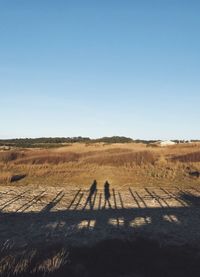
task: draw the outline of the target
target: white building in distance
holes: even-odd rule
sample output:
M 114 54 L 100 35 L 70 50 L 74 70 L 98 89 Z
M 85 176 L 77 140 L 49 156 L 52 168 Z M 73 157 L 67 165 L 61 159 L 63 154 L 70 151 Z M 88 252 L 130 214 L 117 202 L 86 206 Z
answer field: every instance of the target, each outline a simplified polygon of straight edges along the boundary
M 165 140 L 163 141 L 159 141 L 158 144 L 163 147 L 165 146 L 169 146 L 177 144 L 176 143 L 170 140 Z

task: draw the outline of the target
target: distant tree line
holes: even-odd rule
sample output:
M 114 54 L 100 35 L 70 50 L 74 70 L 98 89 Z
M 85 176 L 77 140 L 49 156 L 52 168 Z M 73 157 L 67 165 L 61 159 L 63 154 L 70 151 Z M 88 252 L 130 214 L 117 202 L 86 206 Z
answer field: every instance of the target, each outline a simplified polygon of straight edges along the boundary
M 64 146 L 65 144 L 78 143 L 76 142 L 89 144 L 92 143 L 104 143 L 108 144 L 117 143 L 130 143 L 132 142 L 137 143 L 150 144 L 158 142 L 158 140 L 142 140 L 138 139 L 134 140 L 131 138 L 123 136 L 101 137 L 103 138 L 92 139 L 88 137 L 83 137 L 80 136 L 76 137 L 55 137 L 27 138 L 5 139 L 0 139 L 0 146 L 16 147 L 27 148 L 40 147 L 49 148 L 53 147 Z M 177 140 L 172 140 L 177 143 L 183 143 L 187 141 L 181 140 L 183 141 Z M 191 142 L 200 142 L 200 140 L 191 140 Z
M 60 137 L 51 138 L 53 137 L 45 138 L 47 137 L 42 137 L 40 138 L 26 138 L 6 139 L 0 139 L 0 146 L 20 147 L 25 148 L 35 148 L 39 147 L 50 148 L 54 147 L 61 146 L 66 143 L 85 142 L 86 142 L 90 139 L 89 138 L 77 137 L 68 138 Z
M 113 136 L 111 137 L 104 137 L 96 139 L 91 139 L 91 142 L 96 142 L 111 143 L 129 143 L 135 141 L 131 138 L 122 136 Z
M 67 144 L 80 142 L 78 143 L 96 143 L 100 142 L 107 143 L 122 143 L 133 142 L 133 139 L 125 137 L 116 136 L 110 137 L 105 137 L 96 139 L 92 139 L 88 137 L 84 137 L 78 136 L 80 137 L 53 137 L 45 138 L 47 137 L 35 138 L 26 138 L 6 139 L 0 139 L 0 146 L 20 147 L 24 148 L 41 147 L 47 148 L 61 146 Z

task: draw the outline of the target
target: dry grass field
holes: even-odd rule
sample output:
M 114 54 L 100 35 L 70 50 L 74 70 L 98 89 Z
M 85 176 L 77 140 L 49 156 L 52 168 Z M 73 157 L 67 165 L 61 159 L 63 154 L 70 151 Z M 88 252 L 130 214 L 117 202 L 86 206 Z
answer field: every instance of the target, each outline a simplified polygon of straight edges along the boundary
M 183 144 L 165 147 L 147 147 L 143 144 L 128 143 L 124 144 L 92 144 L 74 143 L 60 148 L 52 149 L 13 149 L 0 152 L 0 275 L 5 276 L 68 276 L 72 277 L 113 276 L 121 277 L 126 276 L 134 277 L 155 276 L 199 276 L 200 242 L 200 180 L 199 176 L 200 168 L 200 144 Z M 160 273 L 165 267 L 165 274 Z
M 52 149 L 12 149 L 8 151 L 0 151 L 0 184 L 8 184 L 14 181 L 16 176 L 21 175 L 25 177 L 17 179 L 16 185 L 25 185 L 64 186 L 87 187 L 95 178 L 102 187 L 106 179 L 113 185 L 118 188 L 122 188 L 130 185 L 141 186 L 168 186 L 172 185 L 185 186 L 193 184 L 199 184 L 200 179 L 188 173 L 200 170 L 200 144 L 181 144 L 173 146 L 163 147 L 148 147 L 144 144 L 127 143 L 121 144 L 102 144 L 104 143 L 93 144 L 73 143 L 60 148 Z

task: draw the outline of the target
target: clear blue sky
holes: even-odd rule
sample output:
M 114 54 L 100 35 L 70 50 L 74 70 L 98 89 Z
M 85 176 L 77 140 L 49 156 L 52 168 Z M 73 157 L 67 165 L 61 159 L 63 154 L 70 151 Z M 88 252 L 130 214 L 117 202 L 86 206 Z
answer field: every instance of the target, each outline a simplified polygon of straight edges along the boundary
M 136 0 L 93 0 L 89 1 L 85 0 L 31 0 L 1 0 L 0 5 L 0 138 L 54 136 L 87 136 L 94 137 L 120 135 L 146 139 L 200 138 L 199 120 L 200 116 L 200 0 L 186 0 Z

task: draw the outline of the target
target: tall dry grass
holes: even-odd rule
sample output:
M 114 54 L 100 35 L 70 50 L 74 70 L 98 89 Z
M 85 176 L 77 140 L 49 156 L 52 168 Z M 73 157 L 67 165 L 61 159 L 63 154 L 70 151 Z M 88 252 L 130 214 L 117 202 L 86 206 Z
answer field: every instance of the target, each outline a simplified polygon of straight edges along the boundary
M 79 160 L 80 156 L 79 154 L 71 152 L 61 153 L 52 153 L 47 151 L 45 152 L 33 153 L 30 155 L 29 153 L 29 155 L 22 158 L 17 159 L 16 164 L 43 164 L 47 163 L 52 164 L 66 163 L 71 162 L 76 162 Z
M 0 172 L 0 184 L 5 183 L 7 183 L 11 181 L 12 175 L 10 172 Z
M 179 155 L 172 158 L 172 160 L 181 162 L 186 163 L 192 163 L 190 162 L 195 163 L 200 162 L 200 151 L 198 151 L 196 152 L 188 153 L 184 155 Z
M 0 152 L 0 162 L 6 163 L 17 160 L 18 159 L 23 158 L 25 155 L 23 151 L 4 151 L 6 152 L 2 151 L 4 152 Z
M 156 157 L 154 153 L 149 151 L 132 152 L 126 153 L 116 153 L 112 151 L 110 152 L 112 153 L 101 153 L 101 155 L 97 155 L 92 157 L 86 158 L 85 161 L 87 163 L 92 163 L 103 166 L 104 165 L 120 166 L 127 165 L 139 165 L 139 166 L 143 164 L 154 164 L 156 160 Z
M 151 163 L 149 164 L 154 164 L 156 160 L 156 154 L 152 151 L 134 151 L 129 149 L 113 148 L 99 151 L 98 150 L 79 153 L 74 152 L 70 151 L 63 152 L 59 152 L 48 150 L 35 150 L 24 152 L 16 151 L 4 152 L 0 153 L 0 162 L 6 163 L 11 162 L 18 164 L 53 164 L 66 163 L 73 162 L 94 163 L 98 165 L 107 165 L 120 166 L 125 164 L 136 165 L 146 164 Z

